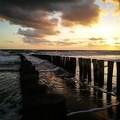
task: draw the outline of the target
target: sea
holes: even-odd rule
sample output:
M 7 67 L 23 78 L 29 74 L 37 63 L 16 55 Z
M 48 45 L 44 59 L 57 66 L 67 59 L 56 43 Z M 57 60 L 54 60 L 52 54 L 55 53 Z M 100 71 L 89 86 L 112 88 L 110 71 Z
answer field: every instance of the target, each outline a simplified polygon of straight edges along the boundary
M 120 118 L 118 113 L 120 113 L 120 109 L 118 109 L 119 104 L 120 104 L 117 98 L 120 97 L 116 95 L 116 62 L 120 62 L 120 51 L 108 51 L 100 50 L 102 51 L 94 50 L 0 50 L 0 120 L 21 120 L 22 116 L 22 111 L 21 113 L 22 105 L 22 101 L 20 83 L 19 79 L 20 77 L 19 70 L 21 61 L 20 60 L 20 54 L 23 54 L 28 60 L 32 62 L 32 63 L 39 72 L 39 83 L 42 84 L 46 84 L 51 92 L 55 92 L 61 94 L 63 94 L 66 98 L 67 117 L 71 117 L 79 114 L 86 113 L 95 113 L 98 111 L 102 111 L 107 110 L 107 112 L 104 118 L 104 113 L 101 119 L 116 120 Z M 90 85 L 84 86 L 80 81 L 79 75 L 79 71 L 78 58 L 88 58 L 93 59 L 104 60 L 104 86 L 102 89 L 97 86 L 94 86 L 93 81 L 93 67 L 92 68 L 92 81 Z M 32 56 L 32 54 L 45 55 L 49 55 L 53 56 L 55 55 L 59 56 L 72 57 L 76 57 L 76 73 L 75 77 L 70 78 L 68 72 L 54 65 L 48 61 Z M 112 82 L 112 92 L 107 92 L 106 85 L 107 87 L 107 61 L 114 61 L 113 73 Z M 99 96 L 99 92 L 101 93 L 100 98 Z M 78 119 L 80 118 L 76 119 L 74 120 L 80 120 Z M 92 66 L 94 65 L 91 63 Z M 99 115 L 98 118 L 99 120 Z

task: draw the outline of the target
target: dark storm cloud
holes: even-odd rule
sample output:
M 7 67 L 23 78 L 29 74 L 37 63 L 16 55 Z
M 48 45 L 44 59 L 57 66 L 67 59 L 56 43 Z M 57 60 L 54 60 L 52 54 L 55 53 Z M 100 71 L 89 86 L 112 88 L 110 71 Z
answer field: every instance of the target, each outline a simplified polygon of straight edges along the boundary
M 3 4 L 10 5 L 19 6 L 24 8 L 31 9 L 32 6 L 32 9 L 36 9 L 40 7 L 42 8 L 46 8 L 44 9 L 49 8 L 50 8 L 50 6 L 54 3 L 64 3 L 78 1 L 76 0 L 1 0 L 0 2 Z
M 57 25 L 59 20 L 56 18 L 50 18 L 50 14 L 55 11 L 61 13 L 61 21 L 62 25 L 67 26 L 71 26 L 79 24 L 88 26 L 90 25 L 98 22 L 99 15 L 100 11 L 99 6 L 95 4 L 95 0 L 1 0 L 0 3 L 0 16 L 11 22 L 13 24 L 18 24 L 24 27 L 30 27 L 30 28 L 46 30 L 56 29 Z
M 76 25 L 81 25 L 90 26 L 90 25 L 98 22 L 100 11 L 99 6 L 95 4 L 95 0 L 0 0 L 0 18 L 7 20 L 12 24 L 17 24 L 23 26 L 21 27 L 26 27 L 31 28 L 26 30 L 20 29 L 18 30 L 18 34 L 24 36 L 23 39 L 23 41 L 24 43 L 33 44 L 60 45 L 60 46 L 77 44 L 76 42 L 72 42 L 68 39 L 67 39 L 60 41 L 54 41 L 53 43 L 45 38 L 46 36 L 51 35 L 57 35 L 60 33 L 57 29 L 59 21 L 63 26 L 70 27 Z M 58 18 L 57 16 L 56 18 L 56 14 L 60 17 Z
M 55 19 L 50 19 L 49 16 L 50 13 L 45 11 L 33 11 L 31 12 L 26 10 L 26 11 L 20 8 L 13 7 L 15 8 L 10 8 L 2 9 L 2 13 L 0 10 L 0 15 L 2 15 L 2 17 L 14 24 L 18 24 L 24 27 L 29 27 L 37 29 L 41 29 L 48 30 L 55 29 L 57 22 L 57 20 Z
M 21 35 L 28 37 L 44 37 L 48 35 L 55 35 L 56 33 L 56 35 L 60 33 L 59 31 L 45 30 L 35 30 L 31 29 L 23 30 L 20 28 L 18 30 L 18 34 Z
M 63 18 L 62 24 L 65 26 L 71 26 L 79 24 L 83 25 L 88 26 L 92 24 L 97 23 L 99 19 L 100 9 L 98 5 L 94 4 L 94 1 L 92 0 L 86 0 L 82 3 L 72 4 L 69 6 L 68 7 L 64 7 L 62 14 L 62 20 Z

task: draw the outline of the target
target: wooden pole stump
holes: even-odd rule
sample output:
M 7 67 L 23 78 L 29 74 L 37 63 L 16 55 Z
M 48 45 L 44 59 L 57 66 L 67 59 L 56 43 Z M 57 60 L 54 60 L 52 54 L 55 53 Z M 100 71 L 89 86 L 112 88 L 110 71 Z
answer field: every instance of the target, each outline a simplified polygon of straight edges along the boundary
M 93 75 L 94 79 L 94 85 L 98 84 L 98 64 L 96 59 L 94 59 L 92 60 L 93 64 L 93 71 L 94 77 Z
M 98 85 L 99 87 L 103 87 L 104 83 L 104 61 L 102 60 L 98 60 L 98 74 L 99 72 L 98 79 Z
M 90 84 L 91 80 L 91 59 L 88 59 L 87 63 L 88 67 L 88 81 Z
M 117 64 L 117 95 L 119 96 L 118 100 L 119 98 L 119 102 L 120 100 L 120 62 L 115 63 Z
M 87 79 L 88 68 L 87 63 L 87 59 L 83 59 L 83 79 Z
M 108 61 L 108 68 L 107 81 L 107 91 L 111 92 L 112 88 L 112 82 L 113 70 L 113 66 L 114 62 L 112 61 Z
M 79 64 L 79 81 L 82 77 L 83 79 L 83 59 L 82 58 L 78 58 Z

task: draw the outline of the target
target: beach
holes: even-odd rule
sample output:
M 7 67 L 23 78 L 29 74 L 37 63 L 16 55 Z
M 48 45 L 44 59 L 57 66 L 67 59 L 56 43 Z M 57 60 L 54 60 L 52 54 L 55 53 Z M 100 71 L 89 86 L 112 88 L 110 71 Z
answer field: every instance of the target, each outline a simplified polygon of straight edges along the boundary
M 119 119 L 119 107 L 116 96 L 111 96 L 113 95 L 108 96 L 112 99 L 108 100 L 107 97 L 107 93 L 95 91 L 93 86 L 89 86 L 84 91 L 84 85 L 79 81 L 78 76 L 74 77 L 69 77 L 69 73 L 58 67 L 45 60 L 44 60 L 31 56 L 31 52 L 27 53 L 24 53 L 24 56 L 35 66 L 39 73 L 39 84 L 43 84 L 47 85 L 49 92 L 54 93 L 63 94 L 66 98 L 67 119 L 70 120 L 84 120 L 88 119 L 93 120 L 115 120 Z M 18 73 L 20 63 L 20 59 L 18 55 L 11 54 L 7 55 L 1 55 L 1 56 L 4 60 L 3 62 L 1 58 L 1 63 L 6 62 L 3 66 L 1 64 L 0 69 L 0 77 L 1 83 L 0 83 L 3 88 L 1 88 L 1 101 L 0 105 L 1 107 L 0 111 L 1 117 L 0 119 L 4 120 L 9 119 L 9 120 L 13 120 L 13 118 L 16 120 L 20 120 L 22 116 L 23 115 L 19 112 L 22 106 L 20 91 L 19 78 L 19 71 Z M 56 52 L 53 54 L 58 54 L 58 53 L 62 54 L 66 54 L 70 55 L 70 51 L 68 52 Z M 6 79 L 6 77 L 11 77 L 11 81 L 10 79 Z M 11 84 L 13 81 L 17 81 L 13 84 Z M 76 71 L 76 75 L 78 73 L 77 69 Z M 43 54 L 46 52 L 40 52 Z M 88 57 L 86 56 L 88 55 L 84 56 L 82 57 Z M 8 84 L 8 80 L 9 81 L 9 87 Z M 10 69 L 10 65 L 11 63 L 11 67 Z M 10 85 L 12 85 L 10 89 Z M 49 50 L 48 53 L 50 53 Z M 78 50 L 77 53 L 78 55 Z M 7 59 L 10 58 L 12 59 Z

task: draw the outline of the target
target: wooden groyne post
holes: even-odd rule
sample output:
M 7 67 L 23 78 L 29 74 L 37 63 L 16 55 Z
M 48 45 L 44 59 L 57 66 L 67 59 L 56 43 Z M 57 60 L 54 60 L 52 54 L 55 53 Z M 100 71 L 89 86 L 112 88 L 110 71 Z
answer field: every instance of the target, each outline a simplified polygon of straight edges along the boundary
M 94 80 L 94 84 L 95 86 L 98 82 L 98 66 L 97 59 L 92 59 L 93 65 L 93 74 Z
M 65 69 L 65 57 L 61 57 L 61 68 Z
M 116 62 L 117 66 L 117 95 L 119 96 L 118 100 L 119 98 L 119 102 L 120 100 L 120 62 Z
M 78 58 L 79 64 L 79 81 L 80 79 L 84 79 L 88 78 L 88 83 L 92 82 L 91 81 L 91 59 L 88 59 Z
M 87 70 L 88 66 L 87 63 L 87 59 L 84 59 L 82 60 L 83 64 L 83 79 L 86 79 L 87 78 L 88 68 Z
M 83 79 L 83 59 L 82 58 L 78 58 L 79 66 L 79 81 L 82 77 Z
M 65 65 L 64 69 L 70 73 L 71 73 L 73 77 L 75 76 L 76 68 L 76 58 L 72 57 L 66 57 L 65 61 Z
M 98 60 L 98 85 L 99 87 L 103 87 L 104 83 L 104 61 L 102 60 Z
M 111 92 L 112 88 L 112 82 L 113 70 L 113 66 L 114 62 L 112 61 L 108 61 L 108 68 L 107 81 L 107 91 Z
M 38 84 L 39 80 L 39 75 L 38 71 L 35 70 L 35 66 L 32 66 L 32 63 L 26 59 L 23 55 L 20 55 L 21 61 L 21 66 L 19 70 L 20 74 L 20 81 L 22 97 L 23 105 L 23 115 L 22 120 L 66 120 L 66 98 L 62 95 L 55 93 L 48 93 L 48 90 L 46 85 Z
M 91 59 L 89 59 L 87 60 L 88 70 L 88 82 L 91 82 Z

